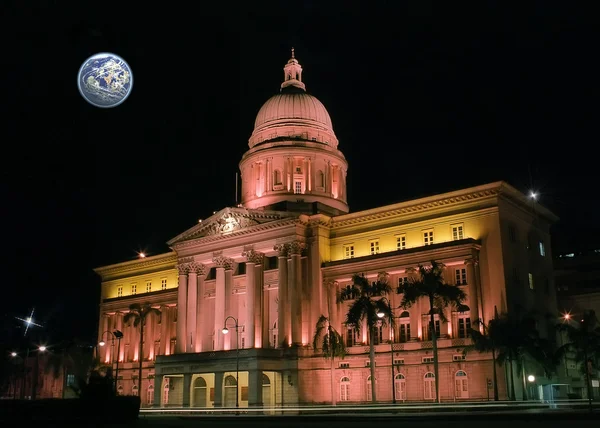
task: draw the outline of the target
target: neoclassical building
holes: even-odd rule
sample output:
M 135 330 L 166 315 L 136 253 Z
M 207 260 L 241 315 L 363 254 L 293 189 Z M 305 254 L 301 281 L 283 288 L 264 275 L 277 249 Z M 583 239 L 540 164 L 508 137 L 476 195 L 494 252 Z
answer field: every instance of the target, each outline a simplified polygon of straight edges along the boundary
M 395 292 L 398 285 L 410 279 L 410 268 L 436 260 L 445 264 L 445 281 L 466 290 L 468 311 L 459 313 L 448 308 L 446 323 L 438 318 L 440 395 L 442 401 L 486 400 L 490 393 L 487 381 L 492 379 L 492 356 L 464 350 L 470 343 L 469 332 L 477 319 L 487 322 L 498 312 L 537 310 L 539 330 L 549 333 L 556 311 L 549 229 L 557 216 L 506 183 L 497 182 L 358 212 L 350 212 L 346 195 L 347 161 L 338 146 L 331 119 L 321 101 L 306 92 L 300 65 L 293 55 L 284 68 L 284 78 L 280 92 L 268 100 L 258 112 L 248 148 L 240 163 L 242 185 L 240 206 L 222 209 L 167 242 L 172 252 L 95 269 L 102 279 L 99 337 L 108 343 L 101 350 L 102 362 L 114 365 L 119 360 L 118 390 L 123 394 L 140 393 L 144 406 L 236 407 L 255 406 L 275 407 L 311 403 L 359 403 L 371 400 L 368 335 L 365 327 L 344 324 L 348 303 L 336 303 L 336 292 L 350 284 L 352 274 L 360 273 L 372 278 L 386 271 L 394 292 L 386 298 L 397 308 L 402 296 Z M 431 335 L 428 330 L 426 302 L 419 302 L 408 310 L 395 309 L 395 329 L 379 326 L 375 335 L 377 400 L 390 403 L 394 388 L 397 402 L 433 401 L 435 397 Z M 311 344 L 318 319 L 323 313 L 346 340 L 347 356 L 334 362 L 334 369 Z M 143 351 L 139 344 L 139 329 L 122 323 L 131 303 L 148 303 L 160 310 L 160 316 L 152 314 L 146 319 Z M 107 332 L 116 329 L 125 333 L 119 350 Z M 498 385 L 501 398 L 506 397 L 506 377 L 499 367 Z M 532 366 L 528 368 L 543 382 L 543 371 Z M 136 377 L 140 357 L 144 368 L 141 381 Z

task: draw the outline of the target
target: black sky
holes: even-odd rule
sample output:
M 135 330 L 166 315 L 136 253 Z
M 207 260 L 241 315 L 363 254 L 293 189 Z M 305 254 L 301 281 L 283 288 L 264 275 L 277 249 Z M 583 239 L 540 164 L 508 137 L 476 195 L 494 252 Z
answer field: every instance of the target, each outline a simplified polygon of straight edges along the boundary
M 4 335 L 14 331 L 14 316 L 22 316 L 34 306 L 51 339 L 73 335 L 94 338 L 100 284 L 91 268 L 134 258 L 139 249 L 154 254 L 167 250 L 165 242 L 215 211 L 234 203 L 234 178 L 260 105 L 279 90 L 290 47 L 295 46 L 308 92 L 318 97 L 329 110 L 342 151 L 349 161 L 348 200 L 353 211 L 503 179 L 525 192 L 533 188 L 541 193 L 541 201 L 561 217 L 553 238 L 555 251 L 600 246 L 600 231 L 589 223 L 599 208 L 596 149 L 598 105 L 597 29 L 592 26 L 593 11 L 578 9 L 581 5 L 535 1 L 511 10 L 489 1 L 446 11 L 427 2 L 378 2 L 368 7 L 352 1 L 339 8 L 328 2 L 296 2 L 285 8 L 262 6 L 252 12 L 228 2 L 224 11 L 171 5 L 118 7 L 100 10 L 102 5 L 47 1 L 25 9 L 21 3 L 4 13 L 1 108 L 2 174 L 0 194 L 3 235 Z M 134 86 L 130 99 L 115 109 L 98 109 L 87 104 L 78 93 L 75 76 L 83 60 L 100 51 L 115 52 L 127 60 L 134 73 Z

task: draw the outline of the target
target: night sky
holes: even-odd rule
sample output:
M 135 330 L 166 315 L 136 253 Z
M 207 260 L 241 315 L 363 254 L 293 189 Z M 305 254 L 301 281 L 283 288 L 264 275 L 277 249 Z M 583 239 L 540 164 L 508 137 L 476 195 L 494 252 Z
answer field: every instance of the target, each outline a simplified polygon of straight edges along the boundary
M 46 1 L 24 10 L 22 4 L 3 13 L 1 118 L 2 162 L 0 192 L 4 245 L 2 264 L 4 344 L 19 331 L 13 316 L 24 316 L 34 307 L 50 341 L 73 336 L 94 340 L 99 300 L 99 278 L 92 272 L 93 267 L 134 259 L 139 250 L 151 255 L 168 250 L 165 242 L 218 210 L 235 203 L 235 175 L 260 106 L 279 89 L 292 45 L 302 67 L 307 90 L 327 106 L 340 142 L 339 148 L 349 160 L 348 197 L 351 210 L 355 211 L 504 179 L 522 191 L 540 191 L 540 201 L 562 218 L 553 230 L 554 252 L 600 247 L 600 231 L 587 223 L 598 214 L 598 92 L 597 33 L 590 11 L 575 9 L 580 5 L 538 1 L 517 9 L 503 9 L 495 2 L 479 2 L 463 9 L 442 10 L 428 3 L 376 2 L 377 6 L 322 7 L 320 2 L 294 2 L 288 9 L 261 7 L 250 12 L 226 2 L 227 11 L 164 5 L 129 10 L 122 4 L 78 6 L 68 2 Z M 132 96 L 115 109 L 98 109 L 86 103 L 77 91 L 76 76 L 80 65 L 91 55 L 105 50 L 122 56 L 134 71 Z

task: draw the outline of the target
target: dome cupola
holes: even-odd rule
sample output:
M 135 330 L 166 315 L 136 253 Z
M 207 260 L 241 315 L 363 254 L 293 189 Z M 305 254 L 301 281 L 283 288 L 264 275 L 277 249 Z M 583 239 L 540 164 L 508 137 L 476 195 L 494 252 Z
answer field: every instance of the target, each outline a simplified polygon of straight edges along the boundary
M 292 47 L 292 55 L 284 67 L 284 79 L 281 85 L 280 92 L 266 101 L 257 114 L 253 131 L 249 141 L 249 149 L 244 155 L 240 164 L 242 183 L 242 205 L 247 208 L 293 209 L 308 213 L 323 212 L 335 215 L 348 212 L 346 197 L 346 181 L 347 163 L 342 153 L 337 149 L 338 143 L 329 114 L 324 105 L 315 97 L 307 93 L 302 74 L 303 70 L 297 59 Z

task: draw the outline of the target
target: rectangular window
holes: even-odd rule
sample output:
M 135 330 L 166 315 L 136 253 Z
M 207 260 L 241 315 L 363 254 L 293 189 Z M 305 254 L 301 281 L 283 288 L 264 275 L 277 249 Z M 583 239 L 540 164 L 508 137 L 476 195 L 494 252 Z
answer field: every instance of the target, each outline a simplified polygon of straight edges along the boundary
M 382 325 L 378 325 L 380 326 L 375 327 L 375 334 L 373 338 L 374 340 L 374 344 L 377 345 L 383 343 L 383 329 Z
M 370 360 L 366 360 L 365 363 L 365 367 L 370 367 Z M 376 363 L 375 361 L 375 365 L 376 367 Z
M 137 286 L 136 284 L 132 284 L 131 287 L 131 294 L 134 295 L 136 294 Z
M 122 297 L 123 295 L 123 288 L 122 286 L 118 286 L 117 289 L 117 297 Z
M 461 338 L 465 338 L 470 337 L 471 325 L 470 317 L 462 317 L 458 319 L 458 337 Z
M 404 365 L 404 359 L 394 359 L 393 362 L 394 365 Z
M 150 281 L 147 281 L 146 284 L 146 292 L 148 293 L 152 291 L 152 285 Z
M 359 345 L 360 343 L 358 332 L 354 327 L 347 327 L 346 334 L 346 345 L 347 347 Z
M 422 357 L 422 363 L 433 363 L 434 359 L 433 357 Z
M 370 241 L 370 255 L 379 254 L 379 241 L 377 240 L 372 240 L 374 241 Z
M 409 341 L 411 337 L 410 327 L 410 323 L 408 322 L 406 323 L 401 323 L 400 326 L 400 342 L 404 343 L 405 342 Z
M 534 288 L 534 281 L 532 273 L 528 273 L 528 279 L 529 287 L 532 291 Z
M 456 354 L 454 355 L 453 356 L 453 361 L 464 361 L 466 360 L 466 356 L 462 354 Z
M 354 246 L 352 245 L 344 245 L 344 258 L 347 259 L 354 258 Z
M 423 244 L 426 245 L 430 245 L 434 243 L 434 234 L 433 230 L 426 230 L 428 231 L 423 231 Z
M 162 290 L 166 290 L 167 288 L 167 279 L 161 279 L 161 288 Z
M 298 181 L 295 181 L 294 186 L 294 192 L 295 194 L 299 194 L 302 193 L 302 182 Z
M 464 239 L 463 225 L 461 224 L 456 225 L 451 226 L 452 228 L 452 239 L 455 240 L 459 240 Z
M 467 277 L 466 268 L 459 268 L 455 270 L 455 277 L 456 285 L 466 285 L 467 283 Z
M 546 253 L 545 252 L 545 246 L 543 241 L 539 241 L 539 252 L 542 257 L 544 257 Z
M 348 363 L 339 363 L 339 368 L 344 369 L 348 369 L 350 368 L 350 364 Z
M 424 329 L 424 334 L 425 340 L 432 340 L 431 332 L 429 326 L 430 328 L 430 323 L 428 319 L 426 326 L 424 326 L 423 331 Z M 434 322 L 436 337 L 436 338 L 440 339 L 440 320 L 435 318 Z
M 406 235 L 400 235 L 402 236 L 397 236 L 397 250 L 402 250 L 406 249 Z
M 244 349 L 245 349 L 245 337 L 242 337 L 241 340 L 241 348 Z

